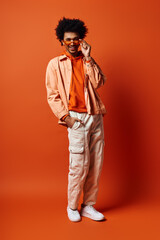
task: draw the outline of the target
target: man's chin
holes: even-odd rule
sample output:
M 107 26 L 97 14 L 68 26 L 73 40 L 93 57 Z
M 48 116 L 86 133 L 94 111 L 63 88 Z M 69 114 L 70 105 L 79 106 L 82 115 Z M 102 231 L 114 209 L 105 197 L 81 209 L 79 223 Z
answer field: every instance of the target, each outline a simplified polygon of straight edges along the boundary
M 73 50 L 69 49 L 69 52 L 72 54 L 78 54 L 78 50 Z

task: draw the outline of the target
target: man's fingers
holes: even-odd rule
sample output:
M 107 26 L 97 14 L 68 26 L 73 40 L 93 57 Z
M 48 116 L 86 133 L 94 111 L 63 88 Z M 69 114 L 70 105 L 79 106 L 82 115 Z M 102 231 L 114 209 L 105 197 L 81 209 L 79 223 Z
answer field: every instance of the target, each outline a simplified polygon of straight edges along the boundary
M 86 48 L 88 44 L 87 43 L 85 40 L 79 39 L 81 42 L 80 44 L 84 46 Z
M 75 118 L 75 120 L 80 122 L 80 123 L 84 124 L 82 120 L 81 119 Z
M 81 122 L 81 120 L 77 118 L 74 118 L 78 121 Z

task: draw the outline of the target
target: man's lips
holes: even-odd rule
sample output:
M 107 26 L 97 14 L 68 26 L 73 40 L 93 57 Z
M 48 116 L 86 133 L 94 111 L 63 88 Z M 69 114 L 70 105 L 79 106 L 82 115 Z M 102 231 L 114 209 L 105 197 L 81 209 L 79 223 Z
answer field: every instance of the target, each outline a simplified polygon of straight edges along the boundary
M 76 47 L 74 46 L 72 46 L 68 48 L 72 49 L 76 49 Z

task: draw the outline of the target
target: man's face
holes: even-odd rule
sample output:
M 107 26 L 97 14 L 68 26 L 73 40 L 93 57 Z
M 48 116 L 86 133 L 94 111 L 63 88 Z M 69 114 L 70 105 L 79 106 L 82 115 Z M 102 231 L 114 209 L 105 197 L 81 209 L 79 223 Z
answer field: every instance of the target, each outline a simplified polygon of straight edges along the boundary
M 76 57 L 78 53 L 78 49 L 80 44 L 78 44 L 80 43 L 76 44 L 72 41 L 71 42 L 68 46 L 64 41 L 75 40 L 78 40 L 79 38 L 79 34 L 75 32 L 65 32 L 64 34 L 63 43 L 65 47 L 66 51 L 67 51 L 74 57 Z

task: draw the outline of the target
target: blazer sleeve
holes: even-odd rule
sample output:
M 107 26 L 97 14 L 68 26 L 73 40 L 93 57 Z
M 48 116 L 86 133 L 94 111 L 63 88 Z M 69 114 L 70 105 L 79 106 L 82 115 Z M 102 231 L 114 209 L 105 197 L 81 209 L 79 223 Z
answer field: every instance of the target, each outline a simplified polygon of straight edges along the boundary
M 88 78 L 88 80 L 90 80 L 94 88 L 96 89 L 102 86 L 103 86 L 107 79 L 105 75 L 103 73 L 101 69 L 92 57 L 91 58 L 91 59 L 88 63 L 86 60 L 86 66 Z
M 57 74 L 52 62 L 52 60 L 50 60 L 47 66 L 46 71 L 45 80 L 45 84 L 47 92 L 47 101 L 52 111 L 57 118 L 60 119 L 65 115 L 68 114 L 68 111 L 67 111 L 61 98 L 60 95 L 58 88 L 57 81 L 58 81 L 57 76 Z

